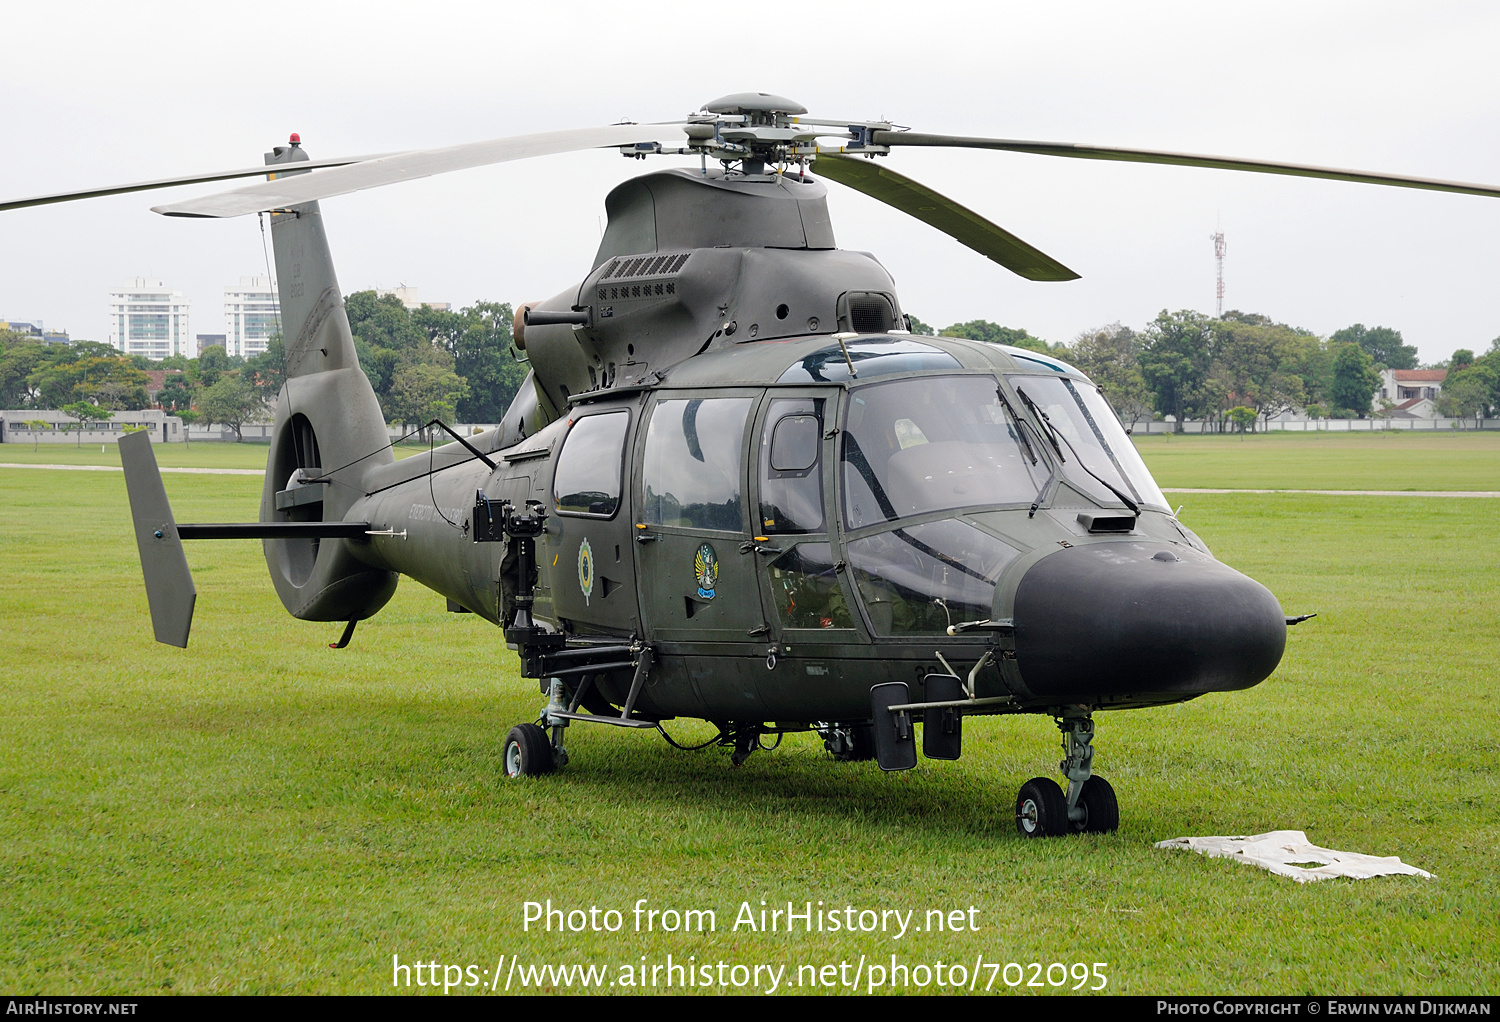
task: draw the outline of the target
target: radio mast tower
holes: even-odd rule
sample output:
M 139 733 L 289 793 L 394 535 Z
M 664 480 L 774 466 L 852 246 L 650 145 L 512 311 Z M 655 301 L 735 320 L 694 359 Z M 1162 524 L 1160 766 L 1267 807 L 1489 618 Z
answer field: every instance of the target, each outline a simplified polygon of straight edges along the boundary
M 1224 287 L 1223 265 L 1226 248 L 1225 237 L 1223 231 L 1217 231 L 1210 236 L 1214 244 L 1214 248 L 1217 266 L 1216 305 L 1216 318 L 1222 319 L 1223 313 Z

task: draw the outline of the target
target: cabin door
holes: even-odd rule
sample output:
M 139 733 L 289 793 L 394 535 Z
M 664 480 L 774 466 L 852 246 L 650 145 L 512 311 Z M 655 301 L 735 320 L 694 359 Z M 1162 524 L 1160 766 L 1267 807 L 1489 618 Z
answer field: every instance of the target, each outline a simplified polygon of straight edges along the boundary
M 713 644 L 694 651 L 701 653 L 743 655 L 754 645 L 763 651 L 767 642 L 748 513 L 750 426 L 757 401 L 755 391 L 721 391 L 659 393 L 651 400 L 637 463 L 635 506 L 637 510 L 635 546 L 643 618 L 651 641 Z

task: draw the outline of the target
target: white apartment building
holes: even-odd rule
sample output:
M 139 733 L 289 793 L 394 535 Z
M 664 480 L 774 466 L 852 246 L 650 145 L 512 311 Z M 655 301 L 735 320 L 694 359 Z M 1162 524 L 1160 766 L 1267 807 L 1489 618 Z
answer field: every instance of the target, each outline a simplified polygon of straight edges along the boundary
M 393 289 L 376 288 L 376 294 L 382 296 L 392 295 L 398 298 L 406 309 L 413 311 L 424 307 L 440 311 L 451 311 L 451 303 L 443 302 L 423 302 L 418 299 L 418 288 L 400 285 Z
M 179 354 L 194 356 L 193 339 L 189 325 L 190 301 L 179 292 L 167 288 L 162 280 L 138 277 L 123 287 L 109 293 L 109 343 L 126 355 L 139 355 L 156 360 Z
M 249 357 L 265 353 L 270 337 L 280 331 L 279 302 L 277 292 L 270 278 L 265 276 L 242 276 L 238 285 L 224 288 L 225 347 L 227 355 Z

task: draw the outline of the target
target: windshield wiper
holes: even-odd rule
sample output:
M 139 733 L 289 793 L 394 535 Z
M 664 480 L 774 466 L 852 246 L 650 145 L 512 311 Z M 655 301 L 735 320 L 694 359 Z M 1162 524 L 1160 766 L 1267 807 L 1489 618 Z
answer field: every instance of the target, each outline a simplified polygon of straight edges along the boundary
M 1037 456 L 1031 445 L 1024 428 L 1022 419 L 1014 410 L 1004 393 L 1003 389 L 997 386 L 997 396 L 1004 407 L 1012 422 L 1016 427 L 1016 434 L 1032 464 L 1036 465 L 1038 461 Z
M 1091 470 L 1064 434 L 1050 421 L 1050 417 L 1043 411 L 1018 387 L 1017 392 L 1021 399 L 1039 418 L 1046 427 L 1053 446 L 1057 450 L 1057 441 L 1061 440 L 1074 455 L 1080 467 L 1088 474 L 1111 492 L 1138 518 L 1141 513 L 1139 505 L 1119 489 Z M 1058 452 L 1061 458 L 1060 448 Z
M 1049 474 L 1040 487 L 1029 509 L 1028 518 L 1033 518 L 1039 508 L 1044 495 L 1057 473 L 1049 465 Z M 1015 416 L 1016 421 L 1020 427 L 1019 432 L 1029 452 L 1032 446 L 1025 438 L 1027 428 L 1035 433 L 1039 442 L 1043 439 L 1042 434 L 1031 421 Z M 1045 416 L 1018 386 L 1017 392 L 1021 399 L 1039 419 L 1045 420 Z M 1065 463 L 1066 459 L 1056 441 L 1048 435 L 1048 440 L 1055 452 L 1060 463 Z M 1015 414 L 1007 401 L 1006 408 Z M 1033 452 L 1033 463 L 1036 460 Z
M 863 451 L 852 433 L 846 432 L 844 443 L 844 461 L 853 467 L 868 487 L 886 521 L 894 521 L 900 517 L 881 484 Z
M 1024 391 L 1017 387 L 1017 392 L 1022 401 L 1047 428 L 1048 433 L 1047 439 L 1061 461 L 1066 461 L 1057 442 L 1058 436 L 1055 428 L 1048 417 L 1029 397 Z M 1033 424 L 1032 429 L 1037 429 Z

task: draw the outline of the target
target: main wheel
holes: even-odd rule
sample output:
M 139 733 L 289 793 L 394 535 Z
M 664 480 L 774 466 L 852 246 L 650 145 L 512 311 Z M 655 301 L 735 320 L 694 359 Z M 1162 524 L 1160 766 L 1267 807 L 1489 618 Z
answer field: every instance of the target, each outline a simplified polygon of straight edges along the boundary
M 1025 783 L 1020 789 L 1016 804 L 1016 821 L 1020 835 L 1029 838 L 1064 835 L 1068 832 L 1069 824 L 1066 800 L 1059 785 L 1049 778 L 1037 777 Z
M 1077 831 L 1089 833 L 1104 833 L 1116 831 L 1119 825 L 1119 811 L 1117 799 L 1112 786 L 1100 776 L 1092 775 L 1083 785 L 1079 798 L 1079 804 L 1085 814 L 1081 820 L 1073 822 L 1072 826 Z
M 553 748 L 545 730 L 535 723 L 522 723 L 512 728 L 508 734 L 504 747 L 503 762 L 506 775 L 512 778 L 539 776 L 551 773 L 556 769 L 556 760 Z

